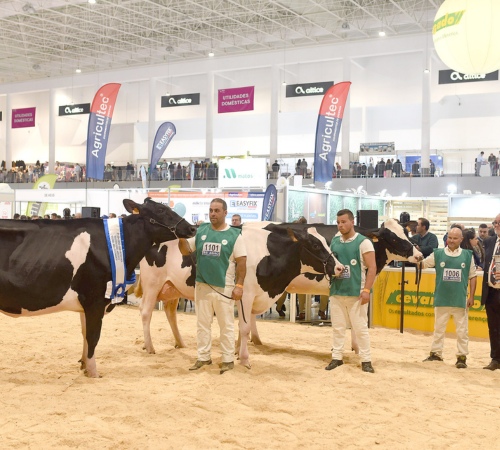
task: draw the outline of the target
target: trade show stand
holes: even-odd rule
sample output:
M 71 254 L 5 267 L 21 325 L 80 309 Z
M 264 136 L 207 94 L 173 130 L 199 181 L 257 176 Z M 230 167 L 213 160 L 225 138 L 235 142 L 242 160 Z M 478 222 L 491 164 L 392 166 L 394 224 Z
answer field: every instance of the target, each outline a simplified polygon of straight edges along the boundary
M 432 333 L 434 329 L 434 309 L 435 269 L 423 269 L 417 298 L 417 286 L 415 282 L 416 276 L 414 267 L 405 267 L 404 304 L 404 314 L 403 318 L 404 328 Z M 400 329 L 402 296 L 401 295 L 402 269 L 386 267 L 379 274 L 373 287 L 372 302 L 372 325 L 389 328 Z M 478 272 L 474 304 L 469 310 L 469 337 L 488 338 L 488 329 L 485 309 L 481 302 L 481 291 L 483 272 Z M 455 332 L 454 322 L 450 319 L 446 331 L 451 333 Z

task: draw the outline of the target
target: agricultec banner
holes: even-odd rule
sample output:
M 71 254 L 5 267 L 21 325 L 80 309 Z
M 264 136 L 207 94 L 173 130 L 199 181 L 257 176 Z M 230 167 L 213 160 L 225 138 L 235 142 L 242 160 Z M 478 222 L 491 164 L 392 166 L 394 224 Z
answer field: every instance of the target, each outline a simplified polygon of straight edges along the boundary
M 428 332 L 432 333 L 434 329 L 434 311 L 435 273 L 434 269 L 427 269 L 423 271 L 420 285 L 417 307 L 417 287 L 415 283 L 415 268 L 406 268 L 404 306 L 404 328 Z M 399 329 L 400 325 L 401 309 L 401 269 L 386 268 L 378 276 L 373 287 L 373 325 Z M 469 336 L 487 338 L 488 332 L 486 313 L 481 301 L 482 272 L 478 272 L 474 304 L 469 310 Z M 450 318 L 446 332 L 455 332 L 454 322 Z
M 97 92 L 92 103 L 90 112 L 87 139 L 86 177 L 91 179 L 104 180 L 104 170 L 108 139 L 112 117 L 116 100 L 121 84 L 115 83 L 110 83 L 101 87 Z
M 346 102 L 351 82 L 342 82 L 332 86 L 325 94 L 320 107 L 317 124 L 315 148 L 314 169 L 314 181 L 325 182 L 331 181 L 335 160 L 335 156 Z

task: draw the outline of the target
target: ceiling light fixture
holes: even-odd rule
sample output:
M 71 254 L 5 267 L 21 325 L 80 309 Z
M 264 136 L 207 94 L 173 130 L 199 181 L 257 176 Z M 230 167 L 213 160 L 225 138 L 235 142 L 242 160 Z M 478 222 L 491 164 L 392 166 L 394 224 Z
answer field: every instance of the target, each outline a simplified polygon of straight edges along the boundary
M 430 70 L 426 68 L 426 70 L 425 68 L 423 72 L 426 74 L 429 74 L 430 72 Z
M 88 0 L 88 3 L 91 4 L 95 4 L 96 2 L 96 0 Z
M 341 26 L 342 29 L 346 30 L 350 29 L 350 26 L 348 22 L 343 22 Z
M 214 57 L 214 55 L 215 55 L 213 51 L 210 51 L 208 54 L 209 57 Z
M 385 37 L 386 35 L 385 31 L 383 30 L 382 30 L 378 32 L 378 35 L 381 37 Z
M 77 73 L 81 73 L 83 71 L 79 68 L 78 68 L 74 71 Z
M 31 3 L 27 3 L 23 5 L 22 9 L 25 13 L 30 14 L 35 14 L 36 12 L 36 10 Z

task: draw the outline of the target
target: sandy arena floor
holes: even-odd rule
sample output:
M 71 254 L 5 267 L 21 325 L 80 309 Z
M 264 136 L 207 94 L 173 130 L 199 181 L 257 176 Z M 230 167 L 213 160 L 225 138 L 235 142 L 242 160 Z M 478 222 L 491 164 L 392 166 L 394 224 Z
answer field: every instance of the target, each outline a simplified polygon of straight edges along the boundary
M 78 313 L 64 313 L 34 318 L 12 319 L 1 315 L 2 357 L 0 363 L 1 406 L 0 425 L 2 449 L 226 449 L 375 448 L 386 449 L 500 448 L 497 437 L 500 418 L 500 371 L 493 372 L 481 369 L 489 362 L 489 343 L 483 339 L 470 342 L 469 369 L 455 369 L 455 341 L 452 335 L 445 342 L 445 362 L 423 363 L 431 342 L 431 336 L 409 331 L 402 335 L 395 330 L 371 329 L 374 374 L 362 373 L 357 356 L 347 350 L 343 366 L 330 372 L 323 370 L 330 360 L 331 328 L 262 320 L 258 324 L 264 347 L 250 346 L 253 368 L 248 370 L 239 365 L 224 375 L 219 375 L 218 327 L 214 321 L 213 365 L 192 373 L 187 369 L 196 359 L 195 315 L 179 313 L 180 327 L 188 348 L 173 349 L 173 339 L 163 311 L 153 311 L 152 333 L 157 355 L 148 355 L 142 350 L 143 336 L 138 307 L 120 306 L 105 318 L 101 339 L 97 349 L 97 363 L 102 379 L 87 379 L 79 370 L 78 360 L 81 352 L 81 337 Z

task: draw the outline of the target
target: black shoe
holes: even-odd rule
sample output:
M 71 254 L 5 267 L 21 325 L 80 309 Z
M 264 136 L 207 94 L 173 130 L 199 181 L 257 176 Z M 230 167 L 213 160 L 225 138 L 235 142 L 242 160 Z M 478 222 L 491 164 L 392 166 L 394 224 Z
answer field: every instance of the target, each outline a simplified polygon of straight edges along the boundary
M 467 368 L 466 360 L 466 356 L 462 355 L 461 355 L 457 357 L 457 361 L 455 365 L 457 369 L 458 368 L 460 369 L 463 368 Z
M 325 368 L 325 370 L 332 370 L 342 365 L 343 365 L 343 360 L 332 359 L 332 360 Z
M 483 367 L 483 369 L 487 369 L 493 371 L 499 369 L 500 369 L 500 362 L 497 361 L 492 359 L 488 366 Z
M 286 310 L 284 304 L 282 308 L 283 309 L 278 309 L 278 306 L 276 306 L 276 310 L 278 313 L 280 317 L 284 317 L 286 316 L 284 311 Z
M 199 360 L 197 360 L 193 366 L 188 369 L 191 371 L 197 370 L 206 365 L 210 365 L 212 364 L 212 360 L 205 361 Z
M 296 316 L 296 320 L 302 321 L 305 320 L 305 313 L 300 313 Z
M 371 373 L 375 373 L 374 369 L 372 366 L 371 362 L 362 362 L 362 371 L 365 372 Z
M 443 358 L 436 353 L 434 352 L 430 352 L 430 356 L 423 360 L 423 362 L 432 361 L 443 361 Z
M 220 365 L 220 374 L 224 374 L 225 372 L 233 369 L 234 367 L 234 362 L 222 362 Z
M 327 319 L 327 315 L 325 311 L 323 311 L 319 310 L 318 315 L 321 320 L 326 321 Z

